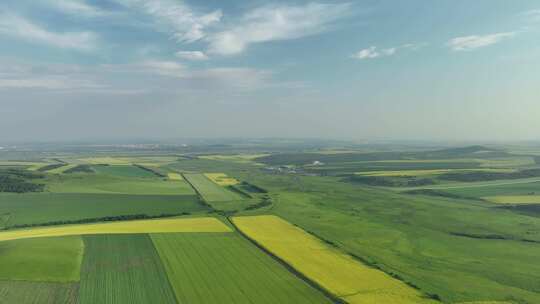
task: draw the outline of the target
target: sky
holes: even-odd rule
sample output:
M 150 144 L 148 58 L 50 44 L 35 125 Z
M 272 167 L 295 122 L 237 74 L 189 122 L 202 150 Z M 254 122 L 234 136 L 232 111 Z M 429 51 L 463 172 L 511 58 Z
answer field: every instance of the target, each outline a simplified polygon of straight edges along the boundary
M 439 140 L 459 141 L 540 140 L 540 3 L 536 0 L 442 0 L 438 1 L 416 0 L 294 1 L 188 0 L 2 0 L 0 4 L 0 141 L 44 141 L 245 137 L 299 137 L 362 140 Z

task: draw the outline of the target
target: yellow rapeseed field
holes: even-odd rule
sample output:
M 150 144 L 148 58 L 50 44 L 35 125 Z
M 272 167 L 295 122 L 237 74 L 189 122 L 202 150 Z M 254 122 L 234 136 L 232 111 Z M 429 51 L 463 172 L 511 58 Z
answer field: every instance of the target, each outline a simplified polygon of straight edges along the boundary
M 177 173 L 168 173 L 167 176 L 168 174 L 168 179 L 170 180 L 174 180 L 179 181 L 183 180 L 183 178 L 181 174 Z
M 121 234 L 144 233 L 164 233 L 187 232 L 233 232 L 230 228 L 215 218 L 211 217 L 206 217 L 202 218 L 169 219 L 149 220 L 142 220 L 118 222 L 60 226 L 8 231 L 0 233 L 0 241 L 30 238 L 77 235 L 104 234 Z
M 260 216 L 234 217 L 233 221 L 241 231 L 271 252 L 282 259 L 297 270 L 330 292 L 352 304 L 373 304 L 377 303 L 394 304 L 400 304 L 437 303 L 421 296 L 420 292 L 379 270 L 366 266 L 334 248 L 328 246 L 318 239 L 299 228 L 276 216 L 265 215 Z
M 215 183 L 221 186 L 228 186 L 235 185 L 239 183 L 239 181 L 234 178 L 230 177 L 223 173 L 205 173 L 204 175 Z

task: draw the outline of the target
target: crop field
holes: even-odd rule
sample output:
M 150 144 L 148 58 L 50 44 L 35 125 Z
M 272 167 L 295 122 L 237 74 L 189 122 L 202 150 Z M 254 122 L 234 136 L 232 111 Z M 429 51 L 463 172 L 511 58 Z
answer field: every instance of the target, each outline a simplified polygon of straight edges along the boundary
M 146 233 L 162 233 L 185 232 L 231 232 L 230 228 L 217 219 L 212 217 L 200 218 L 181 218 L 148 220 L 138 220 L 117 222 L 77 225 L 71 225 L 29 229 L 25 229 L 0 232 L 0 241 L 14 240 L 19 239 L 59 236 L 80 235 L 105 234 L 123 234 Z
M 507 196 L 527 196 L 532 195 L 532 196 L 540 194 L 540 181 L 537 180 L 533 181 L 519 181 L 497 182 L 476 184 L 456 186 L 441 190 L 451 193 L 465 196 L 481 198 L 484 197 Z
M 25 239 L 0 242 L 0 277 L 0 281 L 5 280 L 57 282 L 79 282 L 80 265 L 83 253 L 83 244 L 81 238 L 77 236 L 54 238 L 45 238 Z
M 427 170 L 409 170 L 387 171 L 359 172 L 355 174 L 366 176 L 422 176 L 437 175 L 446 173 L 467 172 L 492 172 L 503 173 L 516 172 L 516 169 L 489 169 L 449 169 Z
M 241 163 L 252 163 L 256 158 L 260 158 L 265 157 L 270 155 L 268 154 L 233 154 L 229 155 L 205 155 L 199 156 L 199 158 L 204 159 L 223 161 L 227 161 Z
M 500 204 L 540 204 L 540 195 L 522 195 L 506 196 L 503 195 L 499 196 L 483 197 L 483 199 L 488 200 L 488 201 Z
M 75 283 L 64 284 L 58 283 L 32 282 L 22 281 L 0 281 L 0 304 L 78 304 L 78 289 L 79 285 Z
M 109 235 L 97 236 L 84 236 L 85 250 L 85 255 L 82 266 L 79 301 L 80 304 L 102 303 L 102 304 L 125 303 L 141 304 L 152 303 L 173 304 L 177 303 L 173 292 L 170 286 L 161 261 L 148 235 Z
M 135 166 L 127 165 L 96 165 L 92 167 L 98 173 L 110 175 L 120 177 L 136 177 L 145 178 L 155 177 L 154 173 L 147 171 Z
M 144 214 L 150 216 L 165 214 L 198 213 L 208 211 L 208 208 L 199 203 L 199 199 L 194 195 L 142 195 L 108 194 L 62 193 L 44 193 L 6 194 L 0 193 L 0 214 L 10 214 L 8 226 L 30 224 L 40 224 L 58 221 L 71 221 L 105 217 Z
M 213 182 L 209 179 L 203 174 L 184 174 L 184 176 L 193 186 L 200 194 L 205 201 L 210 202 L 231 201 L 243 199 L 239 195 Z
M 204 173 L 205 176 L 212 181 L 217 184 L 221 186 L 230 186 L 235 185 L 239 183 L 239 181 L 234 178 L 228 176 L 224 173 Z
M 163 261 L 172 286 L 178 298 L 178 303 L 224 304 L 243 303 L 300 303 L 331 303 L 324 295 L 287 271 L 284 267 L 243 239 L 236 234 L 153 234 L 152 239 Z
M 129 159 L 114 157 L 93 157 L 89 158 L 86 158 L 78 159 L 84 163 L 86 163 L 96 165 L 131 165 L 132 163 Z
M 277 217 L 268 216 L 236 217 L 232 220 L 241 231 L 261 245 L 285 261 L 297 270 L 316 282 L 322 287 L 350 303 L 436 303 L 422 297 L 421 293 L 402 282 L 390 276 L 383 272 L 364 265 L 352 258 L 325 244 L 304 231 Z
M 181 174 L 177 173 L 168 173 L 167 175 L 169 180 L 179 181 L 183 181 L 184 180 Z
M 113 194 L 170 195 L 195 195 L 193 189 L 185 182 L 181 180 L 165 180 L 157 177 L 151 178 L 139 178 L 135 177 L 125 178 L 103 174 L 85 175 L 55 176 L 49 177 L 46 181 L 48 191 L 56 193 L 90 193 Z
M 60 174 L 77 166 L 79 165 L 75 164 L 69 164 L 64 166 L 50 170 L 47 171 L 47 173 L 56 174 Z

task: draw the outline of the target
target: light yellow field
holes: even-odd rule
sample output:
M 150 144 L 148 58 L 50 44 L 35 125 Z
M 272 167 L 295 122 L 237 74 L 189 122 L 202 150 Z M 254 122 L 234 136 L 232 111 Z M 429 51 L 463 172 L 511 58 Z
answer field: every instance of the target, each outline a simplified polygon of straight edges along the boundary
M 484 197 L 482 198 L 492 202 L 500 204 L 532 204 L 536 203 L 540 204 L 540 195 L 523 195 L 519 196 L 500 196 Z
M 261 157 L 267 156 L 270 154 L 234 154 L 232 155 L 207 155 L 199 156 L 199 158 L 203 159 L 216 160 L 227 161 L 231 161 L 241 163 L 248 163 L 253 162 L 254 159 Z
M 0 241 L 31 238 L 60 236 L 77 235 L 104 234 L 121 234 L 144 233 L 164 233 L 187 232 L 233 232 L 230 228 L 215 218 L 211 217 L 203 218 L 170 219 L 148 220 L 142 220 L 118 222 L 77 225 L 50 227 L 8 231 L 0 233 Z
M 230 177 L 223 173 L 204 173 L 205 176 L 212 181 L 217 184 L 221 186 L 229 186 L 239 184 L 239 181 L 234 178 Z
M 94 157 L 90 158 L 84 158 L 78 159 L 86 163 L 91 164 L 97 165 L 98 164 L 121 165 L 131 165 L 132 163 L 130 160 L 121 158 L 109 157 Z
M 487 168 L 483 169 L 442 169 L 420 170 L 410 170 L 388 171 L 378 171 L 358 172 L 354 174 L 365 176 L 386 176 L 390 177 L 411 176 L 419 176 L 436 175 L 448 173 L 476 172 L 485 172 L 504 173 L 508 173 L 515 172 L 518 170 L 510 169 L 490 169 Z
M 184 180 L 181 174 L 177 173 L 168 173 L 167 175 L 169 180 L 173 180 L 180 181 Z
M 348 255 L 328 246 L 321 241 L 299 228 L 276 216 L 266 215 L 263 216 L 234 217 L 233 221 L 239 229 L 262 246 L 276 255 L 300 272 L 330 292 L 352 304 L 374 304 L 378 303 L 399 304 L 438 303 L 431 300 L 423 298 L 419 292 L 402 282 L 393 278 L 385 273 L 360 263 Z
M 79 166 L 76 164 L 70 164 L 61 167 L 46 171 L 48 173 L 56 174 L 60 174 L 67 170 L 68 170 L 77 166 Z

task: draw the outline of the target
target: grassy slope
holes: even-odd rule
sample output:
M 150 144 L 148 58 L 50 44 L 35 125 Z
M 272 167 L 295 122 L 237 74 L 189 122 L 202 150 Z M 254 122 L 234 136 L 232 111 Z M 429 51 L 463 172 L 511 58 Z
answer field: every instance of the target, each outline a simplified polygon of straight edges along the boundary
M 153 234 L 152 238 L 163 261 L 172 285 L 175 290 L 179 303 L 224 304 L 231 303 L 255 303 L 259 304 L 288 303 L 330 303 L 322 294 L 291 274 L 283 267 L 237 235 L 232 234 Z
M 80 288 L 80 304 L 91 304 L 96 303 L 105 304 L 112 303 L 116 304 L 125 303 L 135 304 L 158 303 L 162 304 L 177 303 L 173 292 L 170 286 L 162 264 L 150 238 L 146 235 L 116 235 L 114 236 L 84 236 L 86 251 L 82 268 Z
M 57 282 L 75 282 L 79 280 L 80 272 L 80 265 L 83 253 L 83 244 L 81 238 L 77 236 L 72 237 L 31 239 L 0 242 L 0 280 L 17 280 L 34 281 Z
M 540 303 L 540 287 L 534 283 L 540 281 L 540 265 L 536 262 L 540 256 L 540 245 L 533 243 L 514 241 L 478 239 L 454 236 L 449 233 L 453 232 L 483 234 L 501 234 L 519 239 L 523 238 L 540 240 L 540 219 L 517 215 L 507 211 L 491 209 L 491 205 L 475 202 L 399 195 L 391 192 L 344 184 L 330 178 L 303 178 L 297 179 L 287 176 L 253 175 L 251 181 L 266 188 L 280 193 L 272 211 L 311 232 L 334 242 L 344 249 L 375 263 L 387 271 L 397 274 L 427 292 L 440 295 L 446 301 L 503 300 L 510 298 L 521 299 L 527 303 Z
M 0 194 L 0 214 L 11 214 L 8 225 L 23 224 L 34 224 L 54 221 L 75 220 L 89 218 L 95 218 L 108 216 L 141 214 L 158 215 L 165 213 L 203 212 L 208 209 L 200 204 L 197 197 L 193 195 L 134 195 L 112 194 L 46 193 L 39 194 Z
M 11 281 L 0 281 L 0 304 L 78 304 L 77 298 L 78 292 L 78 284 L 43 283 L 33 282 Z
M 158 178 L 124 178 L 102 174 L 75 174 L 71 175 L 51 176 L 46 181 L 48 191 L 58 193 L 96 193 L 123 194 L 172 195 L 195 194 L 193 190 L 188 184 L 183 181 L 171 181 Z

